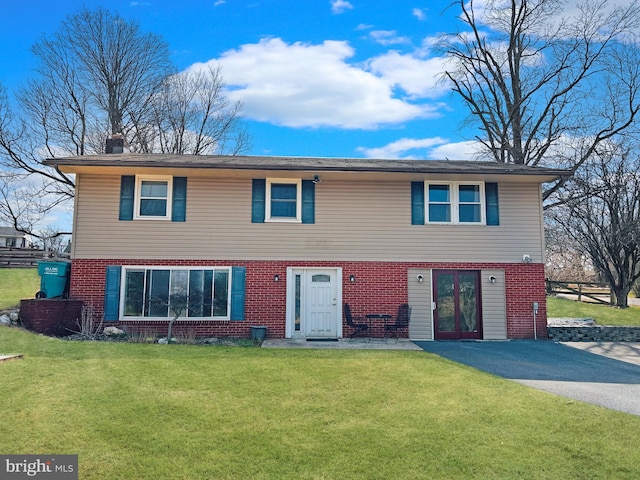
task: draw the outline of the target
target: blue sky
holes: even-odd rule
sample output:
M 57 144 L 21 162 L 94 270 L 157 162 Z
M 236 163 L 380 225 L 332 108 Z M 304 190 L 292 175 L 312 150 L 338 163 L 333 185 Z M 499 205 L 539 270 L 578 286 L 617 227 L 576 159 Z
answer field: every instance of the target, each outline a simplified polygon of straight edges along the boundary
M 442 60 L 431 45 L 439 33 L 452 33 L 457 27 L 455 9 L 445 10 L 451 0 L 305 0 L 250 0 L 174 1 L 162 0 L 118 1 L 68 0 L 55 2 L 42 0 L 23 2 L 3 0 L 0 24 L 0 82 L 11 91 L 33 75 L 34 61 L 29 47 L 41 37 L 55 32 L 63 18 L 85 6 L 90 9 L 104 7 L 140 24 L 142 31 L 160 34 L 169 44 L 174 62 L 180 70 L 201 68 L 209 63 L 220 64 L 230 99 L 242 101 L 252 142 L 249 154 L 260 155 L 444 159 L 465 159 L 473 157 L 472 130 L 461 128 L 468 111 L 449 92 L 447 86 L 435 82 L 442 69 Z

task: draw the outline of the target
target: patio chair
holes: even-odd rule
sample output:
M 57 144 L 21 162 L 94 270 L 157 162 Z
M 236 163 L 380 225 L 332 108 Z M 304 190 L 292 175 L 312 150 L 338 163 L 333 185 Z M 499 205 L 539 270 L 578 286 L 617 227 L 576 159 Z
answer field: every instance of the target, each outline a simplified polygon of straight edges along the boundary
M 408 334 L 409 318 L 410 320 L 411 307 L 407 304 L 401 304 L 398 309 L 396 317 L 395 322 L 391 323 L 386 323 L 384 326 L 384 338 L 394 338 L 398 339 L 399 333 L 406 329 Z
M 358 323 L 354 322 L 354 317 L 352 316 L 349 304 L 345 303 L 344 306 L 344 315 L 348 326 L 354 329 L 349 338 L 359 335 L 364 336 L 369 329 L 369 325 L 365 323 Z

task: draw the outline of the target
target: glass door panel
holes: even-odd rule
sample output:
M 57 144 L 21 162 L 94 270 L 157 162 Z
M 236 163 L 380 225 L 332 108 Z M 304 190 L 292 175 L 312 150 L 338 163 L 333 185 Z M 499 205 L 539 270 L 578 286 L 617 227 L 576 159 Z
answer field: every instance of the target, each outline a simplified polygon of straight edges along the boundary
M 437 328 L 439 332 L 456 332 L 456 326 L 455 315 L 454 274 L 444 274 L 444 273 L 437 276 L 436 285 L 438 297 L 437 307 L 438 315 Z
M 458 279 L 459 291 L 459 306 L 460 328 L 461 332 L 477 332 L 478 328 L 478 311 L 477 307 L 478 303 L 477 292 L 477 273 L 459 273 Z

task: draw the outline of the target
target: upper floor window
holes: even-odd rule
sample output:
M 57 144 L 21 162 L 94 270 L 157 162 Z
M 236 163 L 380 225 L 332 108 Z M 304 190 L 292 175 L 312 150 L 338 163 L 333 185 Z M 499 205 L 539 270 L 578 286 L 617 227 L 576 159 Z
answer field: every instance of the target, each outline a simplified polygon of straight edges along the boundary
M 172 187 L 172 177 L 140 176 L 136 176 L 135 203 L 135 218 L 144 219 L 171 219 Z
M 285 221 L 300 222 L 302 209 L 301 202 L 301 179 L 267 179 L 266 192 L 266 210 L 265 221 Z
M 427 201 L 426 209 L 427 223 L 481 224 L 485 224 L 485 202 L 484 183 L 480 182 L 474 183 L 444 182 L 426 184 L 426 193 Z

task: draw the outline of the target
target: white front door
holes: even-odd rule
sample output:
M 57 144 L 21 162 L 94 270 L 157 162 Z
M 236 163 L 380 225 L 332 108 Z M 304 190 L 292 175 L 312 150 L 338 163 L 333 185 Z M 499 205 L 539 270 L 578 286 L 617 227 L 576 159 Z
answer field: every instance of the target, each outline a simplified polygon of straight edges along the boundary
M 335 268 L 309 269 L 292 269 L 288 270 L 287 330 L 287 337 L 316 338 L 339 338 L 342 334 L 340 270 Z

